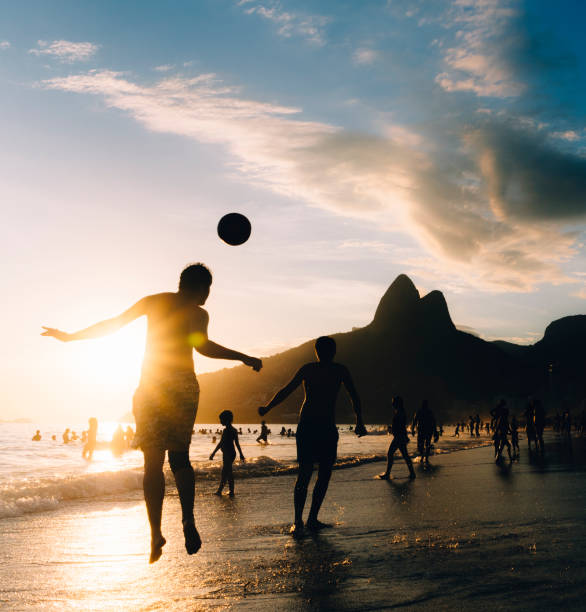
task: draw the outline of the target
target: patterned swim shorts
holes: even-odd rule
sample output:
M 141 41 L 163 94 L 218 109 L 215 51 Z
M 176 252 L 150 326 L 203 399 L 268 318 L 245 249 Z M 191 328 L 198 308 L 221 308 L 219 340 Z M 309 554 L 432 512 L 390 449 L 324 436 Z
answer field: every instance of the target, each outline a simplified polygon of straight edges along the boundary
M 133 447 L 143 450 L 153 448 L 161 450 L 184 451 L 189 450 L 199 399 L 199 386 L 194 372 L 182 372 L 160 378 L 148 380 L 142 380 L 133 397 L 133 412 L 136 423 L 136 434 L 133 441 Z

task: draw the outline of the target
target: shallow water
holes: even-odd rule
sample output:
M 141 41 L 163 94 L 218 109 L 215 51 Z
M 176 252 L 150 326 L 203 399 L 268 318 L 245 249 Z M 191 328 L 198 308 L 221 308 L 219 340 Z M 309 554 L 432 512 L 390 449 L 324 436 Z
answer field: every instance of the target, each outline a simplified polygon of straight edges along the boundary
M 124 494 L 142 488 L 142 452 L 131 450 L 115 456 L 107 446 L 118 423 L 101 422 L 98 433 L 98 447 L 91 462 L 83 460 L 81 456 L 82 445 L 80 441 L 63 444 L 61 437 L 66 425 L 0 424 L 0 518 L 54 509 L 62 503 L 82 499 L 98 499 L 108 496 Z M 295 438 L 277 435 L 283 425 L 271 424 L 272 433 L 268 445 L 256 443 L 258 424 L 244 425 L 240 440 L 246 463 L 237 462 L 235 470 L 238 479 L 296 472 L 296 453 Z M 384 427 L 371 427 L 369 436 L 357 438 L 347 425 L 341 425 L 337 468 L 343 468 L 366 462 L 384 460 L 390 439 Z M 189 454 L 198 480 L 218 478 L 221 465 L 221 454 L 212 463 L 208 457 L 215 446 L 212 433 L 200 434 L 201 429 L 218 431 L 218 425 L 197 424 Z M 447 429 L 446 434 L 435 447 L 437 453 L 474 446 L 487 441 L 485 435 L 478 440 L 465 435 L 456 440 Z M 36 430 L 41 429 L 42 439 L 39 443 L 30 441 Z M 67 424 L 71 430 L 80 433 L 85 425 Z M 167 470 L 167 481 L 172 485 L 172 478 Z M 411 443 L 411 451 L 415 452 L 415 444 Z

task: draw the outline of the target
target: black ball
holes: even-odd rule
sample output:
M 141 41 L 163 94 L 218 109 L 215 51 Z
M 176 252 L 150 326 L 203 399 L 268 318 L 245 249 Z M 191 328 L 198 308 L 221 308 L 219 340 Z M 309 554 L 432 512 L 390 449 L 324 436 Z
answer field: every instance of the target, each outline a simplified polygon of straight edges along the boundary
M 236 246 L 245 243 L 251 235 L 251 224 L 247 217 L 239 213 L 230 213 L 223 216 L 218 223 L 217 231 L 220 238 L 229 245 Z

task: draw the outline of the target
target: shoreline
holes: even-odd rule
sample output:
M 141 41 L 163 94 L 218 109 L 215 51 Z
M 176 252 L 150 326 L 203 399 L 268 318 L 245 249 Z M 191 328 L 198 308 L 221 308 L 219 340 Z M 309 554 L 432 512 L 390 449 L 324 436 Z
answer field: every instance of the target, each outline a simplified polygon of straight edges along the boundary
M 236 498 L 216 498 L 204 487 L 196 487 L 196 520 L 205 544 L 199 554 L 189 558 L 183 548 L 178 498 L 172 492 L 165 504 L 163 529 L 168 542 L 160 562 L 148 566 L 148 525 L 139 491 L 124 499 L 101 500 L 89 505 L 79 502 L 45 513 L 0 521 L 4 546 L 0 571 L 0 603 L 12 609 L 160 610 L 208 610 L 231 609 L 273 612 L 295 610 L 378 610 L 400 607 L 434 610 L 474 609 L 487 610 L 581 608 L 586 592 L 586 527 L 582 518 L 586 497 L 584 440 L 574 439 L 571 454 L 555 440 L 547 443 L 545 463 L 530 462 L 524 447 L 520 463 L 495 465 L 491 449 L 485 446 L 462 453 L 444 453 L 433 458 L 430 471 L 417 466 L 417 480 L 409 482 L 404 462 L 397 460 L 394 480 L 387 482 L 376 479 L 377 470 L 369 463 L 334 473 L 320 518 L 335 527 L 297 541 L 288 535 L 292 514 L 293 474 L 236 481 Z

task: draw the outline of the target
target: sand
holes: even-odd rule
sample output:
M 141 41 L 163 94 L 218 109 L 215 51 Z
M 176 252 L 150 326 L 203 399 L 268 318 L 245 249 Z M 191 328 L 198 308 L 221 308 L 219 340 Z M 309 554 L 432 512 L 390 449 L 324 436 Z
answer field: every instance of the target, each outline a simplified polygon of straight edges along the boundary
M 334 524 L 333 528 L 296 541 L 287 534 L 292 516 L 293 475 L 237 480 L 236 499 L 213 497 L 214 482 L 199 483 L 196 510 L 204 544 L 201 553 L 190 558 L 183 549 L 178 498 L 172 494 L 165 505 L 163 530 L 169 542 L 159 563 L 148 566 L 148 531 L 143 503 L 135 493 L 126 498 L 70 504 L 55 511 L 0 521 L 0 605 L 6 609 L 113 610 L 202 610 L 229 609 L 262 611 L 299 610 L 380 610 L 398 608 L 425 610 L 523 610 L 582 609 L 586 591 L 586 549 L 584 440 L 574 440 L 571 455 L 567 446 L 549 442 L 546 462 L 530 463 L 525 449 L 518 464 L 495 466 L 490 446 L 437 456 L 428 472 L 416 467 L 418 478 L 411 483 L 400 459 L 396 463 L 396 479 L 388 483 L 374 478 L 384 467 L 381 462 L 335 471 L 320 519 Z

